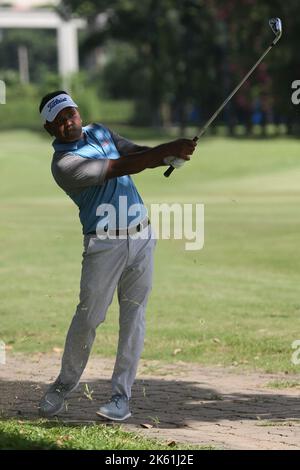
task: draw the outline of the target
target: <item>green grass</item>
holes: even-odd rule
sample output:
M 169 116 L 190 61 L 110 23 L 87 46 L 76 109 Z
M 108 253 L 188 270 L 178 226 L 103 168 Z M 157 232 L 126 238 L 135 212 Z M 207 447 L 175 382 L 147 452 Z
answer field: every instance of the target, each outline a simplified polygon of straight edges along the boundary
M 300 174 L 299 141 L 286 139 L 266 140 L 234 140 L 218 138 L 204 140 L 200 142 L 193 162 L 167 179 L 163 178 L 161 169 L 144 172 L 134 178 L 145 202 L 196 202 L 205 204 L 205 245 L 202 251 L 184 251 L 184 241 L 159 241 L 156 253 L 154 286 L 147 310 L 147 335 L 143 357 L 149 359 L 193 361 L 203 364 L 222 364 L 276 371 L 299 372 L 299 367 L 291 363 L 292 350 L 291 343 L 300 337 L 300 303 L 299 292 Z M 1 339 L 18 351 L 29 353 L 36 351 L 52 351 L 52 347 L 63 347 L 66 332 L 78 300 L 82 243 L 76 207 L 55 184 L 50 173 L 51 150 L 50 141 L 38 134 L 20 131 L 1 133 L 0 160 L 1 181 L 0 194 L 0 262 L 1 282 L 0 289 Z M 116 349 L 118 328 L 117 307 L 115 300 L 105 322 L 99 329 L 93 352 L 113 357 Z M 156 141 L 145 142 L 153 146 Z
M 268 382 L 265 386 L 268 388 L 280 389 L 293 388 L 300 388 L 300 382 L 291 380 L 276 380 Z
M 88 425 L 65 425 L 61 423 L 41 420 L 35 421 L 27 421 L 5 420 L 0 422 L 0 449 L 13 450 L 69 450 L 71 449 L 84 450 L 161 450 L 166 449 L 171 450 L 184 450 L 188 449 L 205 450 L 210 450 L 214 447 L 206 446 L 193 446 L 170 442 L 171 443 L 146 438 L 138 434 L 123 431 L 120 425 L 98 425 L 94 424 Z

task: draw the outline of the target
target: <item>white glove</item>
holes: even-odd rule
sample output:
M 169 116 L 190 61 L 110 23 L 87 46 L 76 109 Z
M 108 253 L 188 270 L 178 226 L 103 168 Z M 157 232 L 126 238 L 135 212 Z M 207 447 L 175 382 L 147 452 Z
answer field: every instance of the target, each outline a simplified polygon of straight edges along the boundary
M 164 158 L 164 162 L 166 165 L 170 165 L 175 168 L 178 169 L 182 167 L 186 161 L 186 160 L 180 158 L 169 156 L 171 157 L 166 157 Z

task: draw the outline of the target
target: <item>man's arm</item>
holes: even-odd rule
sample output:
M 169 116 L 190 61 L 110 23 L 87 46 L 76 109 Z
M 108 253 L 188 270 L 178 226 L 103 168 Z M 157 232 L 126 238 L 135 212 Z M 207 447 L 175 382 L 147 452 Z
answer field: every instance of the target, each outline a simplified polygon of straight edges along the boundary
M 164 158 L 171 156 L 181 158 L 185 160 L 190 160 L 190 156 L 193 152 L 195 148 L 195 142 L 188 139 L 180 139 L 168 143 L 162 144 L 153 148 L 137 152 L 115 159 L 106 159 L 102 158 L 98 159 L 85 158 L 69 153 L 61 155 L 55 155 L 52 162 L 52 173 L 55 180 L 60 187 L 67 192 L 80 192 L 85 188 L 93 186 L 100 186 L 107 180 L 120 176 L 138 173 L 148 168 L 153 168 L 165 165 Z
M 192 140 L 188 139 L 179 139 L 174 141 L 160 145 L 155 147 L 130 154 L 126 156 L 122 156 L 117 159 L 108 159 L 108 165 L 105 179 L 111 179 L 120 176 L 138 173 L 148 168 L 153 168 L 167 164 L 163 161 L 167 157 L 176 157 L 185 160 L 190 160 L 190 155 L 192 155 L 197 144 Z

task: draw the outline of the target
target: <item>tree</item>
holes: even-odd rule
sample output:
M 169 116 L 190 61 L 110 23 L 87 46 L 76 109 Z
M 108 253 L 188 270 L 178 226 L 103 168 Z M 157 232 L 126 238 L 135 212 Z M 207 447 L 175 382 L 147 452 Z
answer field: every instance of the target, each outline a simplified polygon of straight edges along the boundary
M 145 0 L 141 3 L 139 0 L 89 1 L 82 3 L 76 0 L 65 0 L 65 4 L 70 7 L 78 14 L 85 15 L 91 23 L 91 33 L 84 43 L 85 50 L 89 50 L 99 44 L 105 45 L 110 38 L 128 44 L 136 51 L 136 60 L 134 74 L 123 78 L 130 82 L 129 89 L 134 88 L 137 107 L 137 112 L 149 117 L 148 121 L 154 124 L 161 124 L 165 109 L 174 109 L 183 128 L 187 119 L 188 107 L 189 103 L 197 103 L 205 109 L 211 100 L 207 98 L 212 82 L 216 77 L 217 54 L 210 53 L 211 48 L 214 52 L 215 24 L 214 19 L 209 8 L 197 0 Z M 106 23 L 101 28 L 97 28 L 97 12 L 106 13 Z
M 49 72 L 53 72 L 57 70 L 56 36 L 54 31 L 33 30 L 23 29 L 8 29 L 2 31 L 2 38 L 0 42 L 0 61 L 2 70 L 18 70 L 18 46 L 22 45 L 27 47 L 29 59 L 29 74 L 31 81 L 37 83 L 41 81 L 45 73 Z M 44 46 L 46 42 L 47 47 Z
M 230 126 L 242 121 L 250 128 L 253 120 L 255 105 L 259 110 L 263 121 L 286 121 L 292 131 L 297 118 L 297 109 L 291 102 L 291 82 L 300 77 L 300 59 L 297 48 L 300 19 L 298 12 L 298 0 L 281 1 L 229 0 L 142 0 L 63 0 L 64 4 L 74 13 L 88 18 L 90 32 L 83 45 L 83 50 L 88 51 L 97 46 L 108 44 L 112 39 L 128 45 L 135 53 L 129 68 L 124 59 L 124 81 L 129 82 L 129 90 L 133 90 L 138 114 L 148 118 L 150 122 L 160 124 L 164 115 L 173 113 L 173 120 L 178 118 L 183 129 L 189 117 L 189 108 L 197 109 L 200 120 L 204 121 L 241 79 L 261 54 L 273 36 L 268 27 L 268 19 L 275 14 L 283 19 L 284 36 L 278 45 L 225 109 L 223 117 Z M 105 14 L 106 22 L 99 22 L 99 13 Z

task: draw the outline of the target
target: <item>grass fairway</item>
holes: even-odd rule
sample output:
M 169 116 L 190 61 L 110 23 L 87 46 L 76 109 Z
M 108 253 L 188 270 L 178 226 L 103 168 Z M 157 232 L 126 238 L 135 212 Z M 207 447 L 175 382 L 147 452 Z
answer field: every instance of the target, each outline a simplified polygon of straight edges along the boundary
M 204 139 L 199 145 L 193 162 L 167 180 L 160 169 L 145 172 L 134 178 L 145 202 L 205 203 L 205 248 L 200 251 L 184 251 L 184 241 L 158 241 L 154 285 L 147 312 L 147 336 L 143 357 L 149 359 L 193 361 L 205 364 L 231 364 L 271 371 L 299 371 L 299 366 L 291 364 L 291 342 L 300 338 L 300 308 L 299 283 L 300 269 L 299 244 L 300 222 L 300 144 L 294 140 L 250 141 L 246 140 Z M 0 160 L 1 181 L 0 192 L 0 213 L 1 329 L 0 338 L 12 347 L 13 352 L 51 351 L 55 347 L 63 348 L 65 335 L 78 299 L 82 245 L 81 230 L 75 206 L 53 181 L 50 171 L 51 152 L 50 141 L 41 136 L 22 131 L 1 133 Z M 115 354 L 118 328 L 117 305 L 115 300 L 108 313 L 107 320 L 99 329 L 93 352 L 107 357 Z
M 43 420 L 33 421 L 5 420 L 0 422 L 0 449 L 11 450 L 71 450 L 69 449 L 84 450 L 157 450 L 170 449 L 167 442 L 160 442 L 155 439 L 149 439 L 137 434 L 123 431 L 121 426 L 93 425 L 67 425 L 57 422 L 50 422 Z M 181 449 L 212 450 L 213 446 L 204 446 L 172 445 L 172 451 Z

